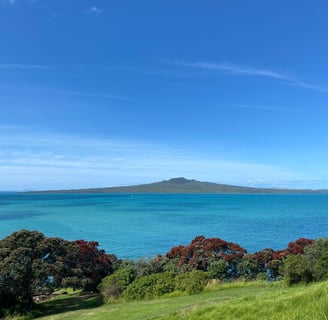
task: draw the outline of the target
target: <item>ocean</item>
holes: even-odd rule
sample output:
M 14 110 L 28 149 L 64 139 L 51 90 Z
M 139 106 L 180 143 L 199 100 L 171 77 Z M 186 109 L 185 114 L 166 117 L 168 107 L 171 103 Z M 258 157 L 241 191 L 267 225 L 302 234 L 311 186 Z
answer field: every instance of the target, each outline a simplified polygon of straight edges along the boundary
M 287 247 L 288 243 L 301 237 L 316 238 L 328 236 L 328 194 L 286 194 L 236 195 L 204 194 L 200 195 L 162 194 L 34 194 L 0 193 L 0 235 L 1 239 L 15 231 L 22 229 L 37 230 L 48 236 L 59 237 L 69 240 L 81 239 L 98 241 L 101 248 L 122 258 L 136 259 L 142 257 L 147 258 L 166 253 L 171 247 L 182 244 L 187 244 L 198 235 L 209 237 L 218 237 L 227 241 L 237 243 L 252 253 L 265 248 L 282 249 Z

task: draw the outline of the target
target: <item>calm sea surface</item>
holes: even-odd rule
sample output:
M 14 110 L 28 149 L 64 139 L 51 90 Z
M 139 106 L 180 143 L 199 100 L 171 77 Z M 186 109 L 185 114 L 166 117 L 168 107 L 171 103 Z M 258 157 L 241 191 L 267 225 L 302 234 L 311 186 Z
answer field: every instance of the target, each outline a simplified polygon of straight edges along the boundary
M 236 242 L 251 252 L 269 247 L 276 249 L 285 248 L 289 242 L 302 237 L 315 238 L 328 236 L 328 194 L 296 195 L 147 195 L 133 194 L 123 195 L 93 194 L 39 195 L 4 193 L 0 195 L 0 239 L 22 228 L 41 231 L 47 236 L 57 236 L 69 240 L 83 239 L 99 241 L 101 248 L 122 258 L 150 257 L 159 253 L 164 254 L 174 245 L 187 244 L 197 235 L 203 235 L 207 237 L 219 237 L 227 241 Z

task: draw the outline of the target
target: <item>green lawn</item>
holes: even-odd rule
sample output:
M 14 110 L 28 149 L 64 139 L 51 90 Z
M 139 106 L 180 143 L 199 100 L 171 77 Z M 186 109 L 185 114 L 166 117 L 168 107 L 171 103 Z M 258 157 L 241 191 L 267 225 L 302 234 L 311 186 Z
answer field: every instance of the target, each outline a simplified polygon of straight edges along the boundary
M 195 295 L 175 297 L 146 301 L 140 301 L 102 305 L 98 296 L 73 294 L 63 296 L 39 304 L 39 309 L 33 314 L 41 320 L 60 320 L 91 319 L 100 320 L 104 319 L 123 320 L 144 320 L 148 319 L 173 320 L 213 320 L 222 319 L 233 320 L 252 319 L 307 320 L 328 319 L 328 282 L 324 282 L 307 286 L 286 287 L 282 282 L 273 284 L 258 282 L 252 283 L 240 283 L 227 285 Z

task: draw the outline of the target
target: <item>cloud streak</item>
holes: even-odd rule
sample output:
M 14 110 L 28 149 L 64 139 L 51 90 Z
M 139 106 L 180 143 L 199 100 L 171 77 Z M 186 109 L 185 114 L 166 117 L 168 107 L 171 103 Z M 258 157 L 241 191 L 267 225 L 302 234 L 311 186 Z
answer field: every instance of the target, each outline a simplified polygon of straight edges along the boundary
M 44 65 L 25 64 L 24 64 L 0 64 L 0 69 L 15 69 L 32 70 L 30 69 L 39 70 L 50 70 L 51 68 L 51 67 Z
M 7 190 L 69 188 L 95 187 L 142 183 L 152 182 L 178 176 L 208 181 L 238 184 L 242 181 L 247 181 L 254 176 L 269 180 L 279 177 L 281 179 L 295 179 L 294 175 L 279 167 L 258 163 L 228 160 L 223 155 L 213 154 L 211 157 L 181 149 L 167 147 L 139 141 L 90 138 L 65 135 L 57 136 L 42 134 L 31 134 L 22 132 L 14 133 L 8 128 L 0 128 L 0 190 Z
M 186 62 L 180 62 L 176 64 L 185 67 L 200 69 L 204 70 L 217 71 L 237 75 L 257 77 L 262 77 L 280 80 L 292 85 L 319 92 L 328 92 L 328 87 L 322 86 L 316 84 L 304 82 L 290 75 L 272 70 L 268 69 L 263 69 L 251 67 L 247 67 L 228 63 L 221 63 L 199 62 L 194 62 L 190 63 Z
M 245 75 L 252 76 L 256 76 L 267 77 L 276 79 L 280 79 L 290 81 L 293 79 L 287 75 L 270 70 L 262 69 L 258 69 L 251 67 L 244 67 L 236 65 L 225 63 L 212 63 L 204 62 L 186 63 L 184 62 L 180 65 L 188 67 L 204 69 L 218 71 L 228 72 L 228 73 Z

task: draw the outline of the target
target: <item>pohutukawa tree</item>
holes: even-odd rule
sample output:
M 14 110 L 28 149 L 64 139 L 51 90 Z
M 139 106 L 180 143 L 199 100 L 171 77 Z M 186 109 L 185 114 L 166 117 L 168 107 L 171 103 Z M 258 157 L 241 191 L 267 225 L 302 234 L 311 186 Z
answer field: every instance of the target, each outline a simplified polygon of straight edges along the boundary
M 174 260 L 179 267 L 186 270 L 196 269 L 200 270 L 207 271 L 211 263 L 220 259 L 224 260 L 228 263 L 227 274 L 234 275 L 237 271 L 237 265 L 248 251 L 237 244 L 231 242 L 227 242 L 219 238 L 206 238 L 203 236 L 198 236 L 188 245 L 184 246 L 182 245 L 172 248 L 165 256 L 170 260 Z
M 81 240 L 74 242 L 68 241 L 58 238 L 47 238 L 41 233 L 36 231 L 22 230 L 16 232 L 0 241 L 0 303 L 1 307 L 19 306 L 23 309 L 31 309 L 33 302 L 33 296 L 56 289 L 64 287 L 69 287 L 87 289 L 94 289 L 99 283 L 102 277 L 112 273 L 113 269 L 112 263 L 117 260 L 115 256 L 106 254 L 103 250 L 98 250 L 98 243 Z

